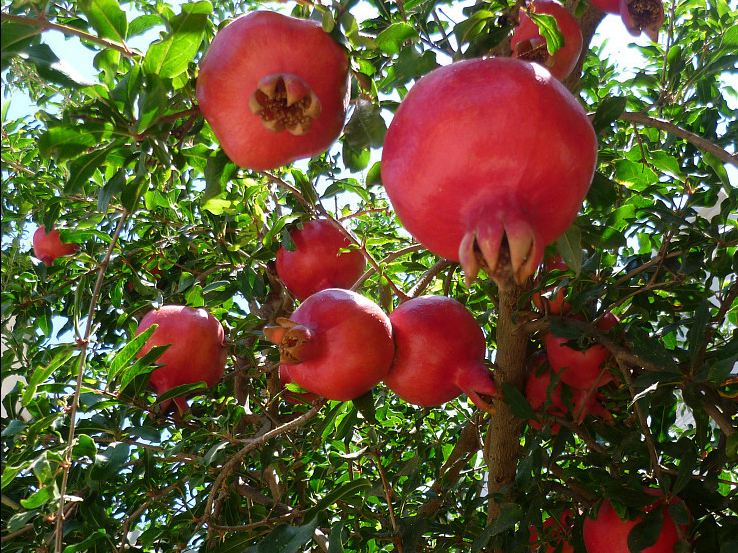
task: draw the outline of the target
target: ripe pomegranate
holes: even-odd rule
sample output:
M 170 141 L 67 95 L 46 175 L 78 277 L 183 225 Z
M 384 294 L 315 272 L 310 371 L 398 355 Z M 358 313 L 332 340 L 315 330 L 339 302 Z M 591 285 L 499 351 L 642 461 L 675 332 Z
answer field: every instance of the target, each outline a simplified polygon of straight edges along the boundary
M 196 89 L 200 109 L 227 155 L 239 166 L 256 170 L 267 170 L 282 166 L 297 159 L 318 155 L 327 150 L 340 134 L 344 123 L 349 97 L 349 65 L 346 50 L 322 30 L 319 22 L 298 19 L 267 11 L 256 11 L 235 19 L 217 34 L 201 64 Z
M 565 301 L 565 291 L 563 287 L 556 291 L 556 285 L 534 293 L 531 297 L 531 299 L 536 308 L 549 314 L 558 315 L 564 314 L 571 310 L 571 305 Z M 539 275 L 553 270 L 564 271 L 568 270 L 568 267 L 561 257 L 560 255 L 548 257 L 541 268 Z
M 395 356 L 389 373 L 384 380 L 388 387 L 406 402 L 422 406 L 436 406 L 456 398 L 463 392 L 482 410 L 493 411 L 488 398 L 499 398 L 499 392 L 491 372 L 485 365 L 486 342 L 481 328 L 470 312 L 459 301 L 443 296 L 423 296 L 406 301 L 394 310 L 390 316 L 395 344 Z
M 600 506 L 596 519 L 586 518 L 583 527 L 583 538 L 587 553 L 631 553 L 628 544 L 628 534 L 635 525 L 642 521 L 642 517 L 638 514 L 634 520 L 622 520 L 614 509 L 609 499 L 605 499 Z M 679 543 L 679 536 L 675 522 L 670 515 L 663 498 L 644 508 L 643 513 L 651 512 L 654 508 L 663 508 L 663 524 L 661 532 L 655 544 L 642 550 L 642 553 L 673 553 L 675 544 Z M 662 497 L 661 491 L 647 487 L 644 491 L 652 495 Z M 677 497 L 670 501 L 673 502 L 682 501 Z M 687 526 L 681 525 L 682 531 L 686 532 Z
M 306 390 L 332 400 L 343 401 L 351 400 L 361 396 L 382 380 L 390 367 L 394 353 L 391 324 L 388 317 L 377 304 L 359 294 L 346 290 L 333 288 L 317 292 L 302 302 L 289 319 L 277 318 L 278 326 L 264 328 L 264 333 L 268 339 L 279 346 L 281 362 L 294 382 Z
M 34 256 L 40 260 L 47 266 L 52 266 L 56 258 L 73 254 L 79 250 L 79 245 L 71 243 L 63 243 L 60 238 L 60 233 L 52 229 L 48 234 L 44 226 L 40 226 L 35 232 L 32 240 Z
M 341 252 L 339 250 L 348 248 L 352 242 L 326 219 L 320 219 L 306 222 L 301 229 L 294 229 L 289 234 L 295 245 L 295 251 L 289 251 L 282 247 L 278 252 L 276 258 L 276 271 L 283 283 L 297 299 L 302 300 L 321 290 L 329 288 L 350 288 L 363 273 L 366 267 L 366 261 L 360 250 Z
M 644 32 L 654 42 L 658 40 L 658 33 L 665 20 L 665 14 L 663 6 L 663 0 L 590 0 L 592 5 L 607 13 L 619 14 L 625 26 L 633 36 L 637 36 Z
M 557 521 L 554 517 L 549 517 L 544 521 L 540 540 L 542 544 L 539 544 L 539 538 L 537 529 L 533 526 L 530 527 L 530 535 L 531 551 L 539 553 L 573 553 L 574 549 L 571 543 L 571 534 L 573 530 L 574 518 L 571 510 L 567 510 L 562 513 L 560 520 Z M 557 549 L 561 543 L 560 549 Z
M 487 273 L 500 284 L 512 277 L 520 284 L 533 274 L 542 261 L 544 247 L 565 231 L 573 222 L 590 185 L 596 161 L 597 145 L 592 125 L 576 98 L 542 66 L 511 58 L 486 58 L 460 61 L 434 70 L 417 81 L 400 105 L 386 134 L 381 164 L 382 180 L 399 218 L 409 233 L 435 254 L 460 262 L 470 285 L 484 263 Z
M 571 13 L 562 5 L 552 0 L 533 0 L 529 5 L 528 10 L 533 13 L 550 15 L 554 17 L 565 41 L 564 45 L 556 51 L 553 55 L 549 54 L 546 40 L 540 33 L 540 29 L 524 10 L 520 11 L 519 24 L 513 32 L 511 39 L 512 56 L 516 58 L 539 63 L 547 67 L 553 76 L 562 81 L 573 71 L 581 52 L 582 44 L 582 35 L 578 23 Z
M 294 392 L 286 389 L 287 384 L 289 384 L 293 382 L 292 378 L 287 370 L 287 365 L 282 364 L 279 368 L 279 377 L 283 390 L 282 396 L 286 402 L 294 405 L 303 404 L 310 404 L 321 396 L 310 392 L 299 393 L 301 392 Z
M 602 386 L 614 380 L 604 364 L 610 356 L 609 351 L 600 344 L 595 344 L 581 351 L 576 350 L 566 345 L 567 338 L 556 337 L 550 332 L 544 335 L 543 342 L 546 348 L 548 360 L 553 370 L 557 373 L 564 371 L 561 375 L 561 380 L 570 386 L 583 389 L 589 389 L 593 386 Z M 607 332 L 620 321 L 615 315 L 608 313 L 600 321 L 597 326 L 602 332 Z
M 139 324 L 136 335 L 141 333 L 153 324 L 159 325 L 137 357 L 142 357 L 154 346 L 172 344 L 156 361 L 163 365 L 152 372 L 150 382 L 159 395 L 177 386 L 204 381 L 207 386 L 213 386 L 220 380 L 225 368 L 227 352 L 224 346 L 224 331 L 219 321 L 204 309 L 175 305 L 165 305 L 146 314 Z M 173 399 L 182 413 L 189 407 L 184 397 L 180 396 Z M 166 410 L 168 402 L 161 405 L 162 410 Z

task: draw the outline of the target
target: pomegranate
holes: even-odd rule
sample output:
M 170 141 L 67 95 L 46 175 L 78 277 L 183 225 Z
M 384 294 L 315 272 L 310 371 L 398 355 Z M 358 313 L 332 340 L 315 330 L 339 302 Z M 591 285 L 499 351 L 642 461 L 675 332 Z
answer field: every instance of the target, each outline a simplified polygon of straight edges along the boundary
M 581 351 L 576 350 L 566 345 L 567 339 L 558 337 L 549 332 L 544 336 L 543 341 L 547 351 L 547 356 L 552 369 L 558 373 L 562 371 L 561 380 L 570 386 L 583 389 L 589 389 L 594 386 L 602 386 L 612 381 L 612 376 L 604 364 L 610 356 L 609 351 L 600 344 L 595 344 Z M 615 315 L 608 313 L 600 321 L 597 326 L 602 332 L 607 332 L 620 321 Z
M 320 397 L 318 395 L 310 392 L 294 392 L 286 389 L 287 384 L 289 384 L 293 382 L 292 378 L 287 370 L 287 365 L 283 364 L 279 366 L 279 377 L 283 390 L 282 396 L 286 402 L 294 405 L 301 404 L 310 404 Z
M 665 20 L 665 14 L 663 6 L 663 0 L 590 0 L 592 5 L 607 13 L 619 14 L 625 26 L 633 36 L 637 36 L 644 32 L 654 42 L 658 40 L 658 33 Z
M 435 254 L 460 262 L 469 285 L 482 267 L 498 284 L 507 283 L 511 276 L 520 284 L 533 274 L 542 261 L 544 247 L 564 232 L 573 222 L 590 185 L 597 155 L 596 137 L 588 117 L 574 96 L 542 66 L 514 58 L 469 59 L 438 68 L 418 80 L 401 103 L 386 134 L 381 163 L 382 181 L 401 222 L 414 237 Z
M 218 33 L 201 63 L 196 89 L 200 109 L 226 154 L 239 166 L 256 170 L 274 169 L 298 159 L 318 155 L 327 150 L 340 134 L 344 123 L 349 97 L 349 65 L 346 50 L 322 30 L 319 22 L 298 19 L 267 11 L 256 11 L 237 18 Z
M 554 517 L 549 517 L 544 521 L 542 529 L 542 535 L 540 539 L 541 544 L 538 545 L 539 539 L 538 532 L 535 527 L 530 527 L 530 542 L 532 546 L 531 551 L 539 553 L 573 553 L 574 549 L 571 543 L 571 534 L 573 531 L 573 513 L 568 509 L 562 513 L 560 520 L 557 521 Z M 556 549 L 561 545 L 560 549 Z
M 361 396 L 382 380 L 390 367 L 394 353 L 391 324 L 386 314 L 372 301 L 356 293 L 344 289 L 331 288 L 315 293 L 302 302 L 289 319 L 277 319 L 279 326 L 265 327 L 264 332 L 268 339 L 279 346 L 282 365 L 293 381 L 306 390 L 332 400 L 343 401 L 351 400 Z
M 294 229 L 289 234 L 295 245 L 295 251 L 289 251 L 282 247 L 278 252 L 276 258 L 276 271 L 283 283 L 297 299 L 302 300 L 321 290 L 329 288 L 350 288 L 363 273 L 366 267 L 366 260 L 359 249 L 344 253 L 339 250 L 349 248 L 351 242 L 325 218 L 306 222 L 301 229 Z
M 520 11 L 519 24 L 513 32 L 511 39 L 512 56 L 516 58 L 539 63 L 547 67 L 553 76 L 562 81 L 572 72 L 578 60 L 582 46 L 582 35 L 578 23 L 571 13 L 562 5 L 552 0 L 533 0 L 529 5 L 528 9 L 531 13 L 549 15 L 554 17 L 565 41 L 564 45 L 555 51 L 553 55 L 549 54 L 546 39 L 542 37 L 538 26 L 527 14 L 524 10 Z
M 204 381 L 207 386 L 213 386 L 220 380 L 225 368 L 227 352 L 224 346 L 224 331 L 219 321 L 204 309 L 175 305 L 165 305 L 146 314 L 139 324 L 136 335 L 141 333 L 153 324 L 159 325 L 137 357 L 142 357 L 154 346 L 172 344 L 156 361 L 163 365 L 152 372 L 150 382 L 159 395 L 177 386 Z M 182 413 L 189 407 L 184 397 L 180 396 L 173 399 Z M 168 401 L 161 405 L 162 411 L 168 407 Z
M 571 310 L 571 305 L 565 301 L 565 292 L 564 288 L 560 288 L 556 291 L 557 285 L 534 293 L 531 297 L 532 302 L 540 311 L 544 311 L 548 314 L 559 315 L 564 314 Z M 568 270 L 568 267 L 561 257 L 560 255 L 548 257 L 542 266 L 538 279 L 542 273 L 554 270 L 563 271 Z
M 73 254 L 79 250 L 79 245 L 71 243 L 63 243 L 60 238 L 60 233 L 56 230 L 51 230 L 48 234 L 44 226 L 40 226 L 35 232 L 32 240 L 34 256 L 40 260 L 47 266 L 52 266 L 56 258 Z
M 456 398 L 463 392 L 481 409 L 491 412 L 490 398 L 499 398 L 499 393 L 491 372 L 485 365 L 486 342 L 481 328 L 470 312 L 459 301 L 443 296 L 424 296 L 405 301 L 390 314 L 395 344 L 395 357 L 389 373 L 384 380 L 388 387 L 406 402 L 422 406 L 436 406 Z
M 614 509 L 609 499 L 605 499 L 600 506 L 596 519 L 586 517 L 583 527 L 583 538 L 587 553 L 631 553 L 628 544 L 628 535 L 633 527 L 643 520 L 639 514 L 632 520 L 622 520 Z M 644 509 L 644 513 L 650 512 L 655 508 L 663 508 L 663 524 L 661 532 L 655 544 L 642 550 L 642 553 L 673 553 L 674 547 L 679 541 L 679 536 L 675 522 L 669 513 L 662 495 L 660 491 L 652 488 L 644 488 L 645 492 L 662 498 Z M 686 532 L 687 526 L 681 525 L 682 532 Z M 682 500 L 678 498 L 672 498 L 671 503 Z

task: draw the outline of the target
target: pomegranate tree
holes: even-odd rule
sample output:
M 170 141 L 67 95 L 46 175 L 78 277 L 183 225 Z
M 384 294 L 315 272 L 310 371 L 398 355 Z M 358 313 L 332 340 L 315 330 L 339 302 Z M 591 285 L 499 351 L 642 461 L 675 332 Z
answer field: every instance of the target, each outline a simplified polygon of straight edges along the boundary
M 459 301 L 443 296 L 423 296 L 406 301 L 394 310 L 390 316 L 396 351 L 390 372 L 384 379 L 389 388 L 408 403 L 427 407 L 440 405 L 457 397 L 463 392 L 481 409 L 491 411 L 490 399 L 499 397 L 498 388 L 493 379 L 491 371 L 485 366 L 486 343 L 482 330 L 470 312 Z
M 329 288 L 350 288 L 363 273 L 366 267 L 366 261 L 360 250 L 345 251 L 351 244 L 350 240 L 326 219 L 321 219 L 306 222 L 301 229 L 294 229 L 289 234 L 295 245 L 295 250 L 291 251 L 281 247 L 276 256 L 276 270 L 279 277 L 284 284 L 297 299 L 302 300 L 321 290 Z
M 60 233 L 52 228 L 50 232 L 46 232 L 45 226 L 40 226 L 35 232 L 32 240 L 34 256 L 40 260 L 47 266 L 52 266 L 56 258 L 71 255 L 79 250 L 79 245 L 72 243 L 63 243 L 60 238 Z
M 540 291 L 532 293 L 531 299 L 536 308 L 549 314 L 558 315 L 564 314 L 571 310 L 571 305 L 565 301 L 565 289 L 553 286 Z M 537 281 L 541 278 L 542 274 L 553 270 L 562 271 L 568 270 L 568 267 L 561 257 L 560 255 L 548 257 L 541 267 Z
M 141 321 L 136 332 L 136 336 L 154 324 L 158 326 L 139 354 L 139 358 L 146 354 L 152 347 L 171 344 L 156 362 L 163 365 L 151 373 L 150 383 L 159 394 L 181 385 L 203 382 L 208 386 L 213 386 L 219 381 L 225 369 L 227 353 L 224 343 L 224 330 L 219 321 L 204 309 L 175 305 L 165 305 L 146 314 Z M 173 399 L 182 413 L 189 407 L 184 397 L 180 396 Z M 161 405 L 162 411 L 168 407 L 168 401 Z
M 349 65 L 346 50 L 323 31 L 319 22 L 298 19 L 267 11 L 256 11 L 235 19 L 217 34 L 201 64 L 196 89 L 200 109 L 226 154 L 239 166 L 256 170 L 267 170 L 282 166 L 297 159 L 318 155 L 326 151 L 339 135 L 344 123 L 349 97 Z
M 511 39 L 512 56 L 516 58 L 539 63 L 547 67 L 553 76 L 560 80 L 565 79 L 573 70 L 580 55 L 583 41 L 580 28 L 575 18 L 564 6 L 552 0 L 534 0 L 528 5 L 528 11 L 520 9 L 519 24 L 513 32 Z M 553 54 L 549 53 L 546 39 L 540 33 L 539 27 L 526 12 L 549 15 L 555 18 L 558 27 L 564 38 L 564 45 L 556 50 Z
M 433 70 L 415 83 L 398 109 L 385 137 L 381 167 L 382 181 L 399 218 L 409 233 L 435 254 L 460 262 L 469 285 L 482 267 L 500 285 L 512 278 L 520 284 L 533 274 L 542 261 L 544 246 L 558 237 L 572 224 L 591 183 L 597 155 L 597 142 L 591 122 L 575 97 L 545 67 L 516 59 L 488 58 L 461 61 Z
M 665 14 L 663 6 L 663 0 L 590 0 L 592 5 L 607 13 L 620 15 L 624 25 L 633 36 L 637 36 L 644 32 L 654 42 L 658 40 L 658 33 L 665 20 Z
M 655 543 L 641 551 L 641 553 L 673 553 L 674 547 L 680 539 L 676 523 L 671 516 L 667 507 L 666 502 L 660 491 L 652 488 L 645 488 L 644 492 L 662 498 L 643 509 L 642 513 L 637 515 L 632 519 L 622 520 L 613 507 L 610 499 L 605 499 L 600 506 L 595 518 L 586 518 L 583 527 L 583 537 L 585 546 L 588 553 L 631 553 L 628 544 L 628 536 L 633 527 L 643 520 L 643 515 L 657 508 L 662 509 L 663 523 L 661 531 Z M 682 534 L 686 532 L 687 526 L 681 525 Z M 673 498 L 670 502 L 681 502 L 680 498 Z
M 390 320 L 377 304 L 359 294 L 346 290 L 333 288 L 320 291 L 307 298 L 288 319 L 282 318 L 277 320 L 279 326 L 267 327 L 263 331 L 268 339 L 279 346 L 280 358 L 284 370 L 295 383 L 306 390 L 332 400 L 345 401 L 354 399 L 364 394 L 383 379 L 391 365 L 394 353 Z

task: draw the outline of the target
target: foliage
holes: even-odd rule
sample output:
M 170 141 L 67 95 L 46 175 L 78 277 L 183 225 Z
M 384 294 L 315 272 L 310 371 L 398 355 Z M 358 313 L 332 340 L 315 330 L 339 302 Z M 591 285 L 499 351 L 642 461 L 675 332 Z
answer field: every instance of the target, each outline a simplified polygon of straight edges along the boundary
M 574 270 L 530 284 L 518 301 L 514 319 L 531 334 L 529 355 L 548 327 L 580 344 L 598 339 L 617 356 L 616 382 L 602 389 L 615 422 L 562 420 L 559 434 L 521 424 L 514 480 L 498 491 L 490 491 L 489 418 L 463 397 L 435 409 L 407 405 L 383 386 L 354 402 L 293 406 L 282 401 L 276 375 L 278 352 L 263 336 L 262 327 L 295 308 L 274 274 L 272 262 L 291 225 L 306 218 L 330 215 L 353 232 L 372 264 L 359 291 L 389 310 L 407 294 L 449 294 L 466 305 L 486 330 L 491 365 L 508 336 L 498 328 L 499 289 L 483 277 L 467 290 L 458 267 L 417 246 L 395 219 L 380 182 L 378 161 L 386 124 L 413 81 L 442 63 L 504 50 L 517 9 L 495 1 L 470 3 L 462 11 L 450 1 L 291 3 L 267 7 L 318 21 L 351 51 L 353 108 L 341 140 L 325 155 L 265 174 L 242 170 L 227 160 L 194 104 L 198 62 L 221 23 L 258 5 L 248 2 L 192 3 L 18 0 L 2 6 L 2 66 L 5 91 L 27 94 L 38 108 L 34 115 L 15 120 L 2 111 L 2 375 L 24 377 L 3 400 L 2 449 L 3 551 L 203 551 L 220 552 L 529 551 L 529 528 L 569 508 L 580 512 L 574 531 L 575 551 L 582 551 L 581 525 L 602 496 L 610 498 L 623 515 L 648 502 L 640 487 L 647 483 L 683 498 L 692 515 L 688 533 L 699 553 L 738 552 L 736 390 L 738 298 L 738 192 L 724 165 L 736 147 L 736 93 L 724 81 L 738 59 L 738 20 L 724 0 L 689 0 L 669 6 L 659 42 L 638 46 L 644 65 L 622 69 L 593 45 L 584 56 L 581 77 L 568 82 L 592 114 L 600 143 L 597 174 L 574 227 L 554 246 Z M 225 325 L 230 359 L 224 378 L 214 389 L 195 388 L 184 416 L 160 412 L 147 382 L 151 359 L 136 363 L 134 333 L 143 312 L 164 302 L 206 307 Z M 564 283 L 573 310 L 590 320 L 611 311 L 623 321 L 617 332 L 599 336 L 588 323 L 574 324 L 531 311 L 530 290 Z M 91 84 L 73 73 L 44 40 L 51 27 L 76 37 L 95 54 L 96 80 Z M 62 229 L 62 238 L 82 248 L 47 268 L 29 252 L 29 236 L 41 224 Z M 504 386 L 510 410 L 526 419 L 531 409 L 514 386 Z M 570 7 L 594 29 L 601 16 L 583 0 Z M 125 44 L 142 35 L 156 39 L 139 52 Z M 647 541 L 658 525 L 638 527 Z M 689 523 L 686 512 L 673 512 L 674 519 Z M 64 512 L 63 536 L 57 523 L 59 509 Z

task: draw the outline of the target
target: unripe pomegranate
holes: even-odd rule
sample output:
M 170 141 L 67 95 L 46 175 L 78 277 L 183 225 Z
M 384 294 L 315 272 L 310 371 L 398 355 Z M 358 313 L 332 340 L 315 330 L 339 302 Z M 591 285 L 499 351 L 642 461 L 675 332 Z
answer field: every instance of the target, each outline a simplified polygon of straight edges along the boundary
M 497 283 L 507 283 L 511 277 L 520 284 L 533 274 L 542 261 L 544 247 L 564 232 L 573 222 L 590 185 L 597 155 L 596 137 L 588 117 L 572 94 L 542 66 L 511 58 L 488 58 L 461 61 L 436 69 L 418 80 L 401 103 L 386 134 L 381 164 L 382 180 L 398 216 L 409 233 L 435 254 L 460 262 L 469 285 L 483 266 Z
M 622 520 L 614 509 L 609 499 L 605 499 L 600 506 L 596 519 L 586 518 L 583 527 L 583 538 L 587 553 L 631 553 L 628 544 L 628 535 L 633 527 L 643 520 L 638 514 L 634 520 Z M 674 547 L 679 541 L 679 536 L 675 522 L 664 504 L 666 500 L 662 499 L 644 509 L 645 514 L 658 507 L 663 507 L 663 524 L 661 532 L 655 544 L 642 550 L 641 553 L 673 553 Z M 651 495 L 662 496 L 661 492 L 650 487 L 643 490 Z M 687 526 L 682 525 L 682 531 L 686 532 Z M 682 501 L 678 497 L 670 502 Z
M 286 388 L 288 384 L 293 382 L 292 378 L 287 370 L 287 365 L 283 364 L 279 366 L 279 378 L 283 389 L 282 396 L 286 402 L 294 405 L 305 404 L 310 404 L 321 396 L 310 392 L 294 392 Z
M 546 348 L 548 360 L 553 370 L 557 373 L 564 371 L 561 375 L 561 380 L 570 386 L 583 389 L 589 389 L 593 386 L 602 386 L 614 380 L 604 364 L 610 356 L 609 351 L 600 344 L 595 344 L 581 351 L 576 350 L 566 345 L 567 339 L 558 337 L 549 332 L 543 337 L 543 342 Z M 600 321 L 597 326 L 602 332 L 607 332 L 616 325 L 619 320 L 615 315 L 608 313 Z
M 530 527 L 530 543 L 532 544 L 531 551 L 539 553 L 573 553 L 574 549 L 571 543 L 571 534 L 573 530 L 573 515 L 571 510 L 567 510 L 562 513 L 560 520 L 550 517 L 543 522 L 542 535 L 539 540 L 538 532 L 535 527 Z M 561 544 L 560 550 L 556 548 Z
M 235 19 L 217 34 L 201 64 L 196 89 L 200 109 L 227 155 L 239 166 L 256 170 L 267 170 L 282 166 L 297 159 L 318 155 L 327 150 L 340 134 L 344 123 L 349 97 L 349 65 L 346 50 L 322 30 L 319 22 L 298 19 L 267 11 L 256 11 Z
M 284 284 L 297 299 L 302 300 L 321 290 L 329 288 L 350 288 L 363 273 L 366 267 L 366 261 L 360 250 L 340 252 L 349 247 L 352 242 L 326 219 L 320 219 L 306 222 L 301 229 L 294 229 L 289 234 L 295 245 L 295 251 L 289 251 L 282 247 L 278 252 L 276 258 L 276 270 L 279 277 Z
M 306 390 L 332 400 L 343 401 L 351 400 L 361 396 L 382 380 L 389 369 L 394 353 L 391 324 L 388 317 L 377 304 L 358 294 L 344 289 L 326 289 L 306 298 L 288 319 L 281 318 L 277 320 L 279 326 L 265 327 L 264 332 L 268 339 L 279 346 L 281 362 L 294 382 Z
M 592 5 L 607 13 L 619 14 L 625 26 L 633 36 L 637 36 L 644 32 L 654 42 L 658 40 L 658 33 L 665 20 L 665 14 L 662 0 L 590 0 Z
M 486 342 L 481 328 L 470 312 L 459 301 L 443 296 L 422 296 L 406 301 L 394 310 L 390 316 L 395 344 L 395 356 L 389 373 L 384 380 L 389 388 L 408 403 L 427 407 L 440 405 L 464 393 L 481 409 L 491 412 L 490 398 L 499 398 L 499 392 L 491 372 L 485 365 Z
M 544 14 L 553 16 L 565 41 L 564 45 L 556 51 L 553 55 L 549 54 L 546 40 L 540 33 L 540 29 L 524 10 L 520 11 L 519 24 L 513 32 L 511 39 L 512 56 L 516 58 L 539 63 L 547 67 L 553 76 L 562 81 L 572 72 L 578 60 L 582 46 L 582 36 L 580 28 L 575 18 L 564 6 L 552 0 L 533 0 L 529 5 L 529 11 L 536 14 Z
M 146 314 L 139 324 L 136 335 L 141 333 L 153 324 L 159 325 L 137 357 L 142 357 L 154 346 L 172 344 L 156 361 L 163 365 L 152 372 L 150 382 L 159 395 L 175 387 L 202 381 L 208 386 L 213 386 L 220 380 L 225 368 L 227 353 L 224 343 L 224 331 L 219 321 L 204 309 L 175 305 L 165 305 Z M 180 396 L 173 399 L 182 413 L 188 406 L 184 397 Z M 165 410 L 168 405 L 164 404 L 160 407 Z
M 47 266 L 52 266 L 56 258 L 73 254 L 79 250 L 79 245 L 72 243 L 63 243 L 60 238 L 60 233 L 53 229 L 47 234 L 44 226 L 40 226 L 35 232 L 32 240 L 34 256 L 40 260 Z
M 565 291 L 563 287 L 556 291 L 556 286 L 553 286 L 532 294 L 531 299 L 533 304 L 540 310 L 548 314 L 559 315 L 567 313 L 571 310 L 571 305 L 565 301 Z M 541 268 L 541 273 L 556 270 L 563 271 L 568 270 L 568 267 L 561 257 L 560 255 L 548 257 Z

